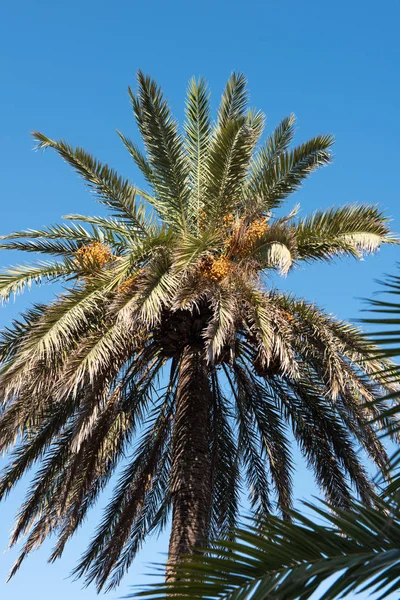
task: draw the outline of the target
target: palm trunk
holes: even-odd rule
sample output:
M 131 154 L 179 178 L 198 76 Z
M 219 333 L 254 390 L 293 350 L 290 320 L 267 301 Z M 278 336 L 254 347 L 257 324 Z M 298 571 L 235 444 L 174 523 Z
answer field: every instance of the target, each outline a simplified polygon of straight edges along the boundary
M 172 446 L 171 486 L 172 504 L 172 528 L 170 537 L 169 554 L 166 575 L 168 581 L 174 580 L 174 567 L 182 556 L 194 553 L 195 546 L 204 546 L 209 531 L 212 495 L 212 477 L 210 451 L 209 451 L 211 392 L 203 350 L 187 347 L 183 351 L 180 368 Z

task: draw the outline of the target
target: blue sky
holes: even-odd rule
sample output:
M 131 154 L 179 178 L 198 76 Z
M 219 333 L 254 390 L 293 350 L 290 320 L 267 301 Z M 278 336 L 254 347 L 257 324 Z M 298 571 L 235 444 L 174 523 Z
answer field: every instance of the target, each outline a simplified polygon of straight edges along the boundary
M 321 132 L 334 132 L 336 139 L 334 164 L 316 174 L 288 204 L 301 203 L 303 214 L 316 208 L 351 202 L 378 203 L 393 219 L 393 230 L 400 231 L 398 179 L 399 102 L 400 98 L 398 25 L 400 10 L 398 1 L 374 2 L 271 1 L 205 0 L 201 3 L 119 0 L 112 3 L 98 0 L 60 2 L 20 0 L 3 4 L 0 22 L 1 89 L 1 212 L 0 233 L 57 222 L 66 213 L 97 214 L 100 210 L 74 174 L 55 155 L 35 153 L 29 131 L 38 130 L 87 149 L 138 183 L 139 177 L 115 133 L 116 128 L 137 139 L 126 90 L 128 84 L 134 85 L 135 72 L 139 68 L 155 77 L 163 87 L 178 118 L 182 118 L 184 90 L 191 75 L 204 75 L 209 82 L 216 105 L 225 81 L 233 69 L 247 73 L 253 105 L 267 112 L 269 129 L 292 111 L 298 116 L 298 142 Z M 370 296 L 377 287 L 374 279 L 393 271 L 400 252 L 393 246 L 360 263 L 341 261 L 329 267 L 318 265 L 297 270 L 279 285 L 311 300 L 345 319 L 360 317 L 361 298 Z M 66 579 L 101 514 L 97 508 L 82 532 L 72 540 L 61 562 L 48 566 L 49 544 L 30 558 L 17 577 L 7 587 L 3 582 L 16 553 L 0 553 L 0 597 L 4 600 L 18 600 L 29 595 L 30 600 L 92 600 L 97 597 L 93 589 L 81 590 L 81 584 Z M 119 589 L 107 597 L 121 597 L 134 585 L 150 579 L 144 576 L 149 562 L 160 560 L 167 543 L 165 537 L 149 542 Z M 0 508 L 0 549 L 5 550 L 12 519 L 27 482 Z M 0 326 L 4 325 L 29 302 L 51 298 L 51 289 L 42 289 L 24 297 L 0 310 Z M 298 467 L 296 494 L 301 499 L 316 492 L 303 465 Z M 0 254 L 2 267 L 20 260 L 19 255 Z

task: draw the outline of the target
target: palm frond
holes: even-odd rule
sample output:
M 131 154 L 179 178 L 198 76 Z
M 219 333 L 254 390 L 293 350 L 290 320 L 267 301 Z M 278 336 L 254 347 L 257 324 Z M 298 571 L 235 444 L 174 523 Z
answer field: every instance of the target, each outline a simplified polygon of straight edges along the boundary
M 236 297 L 229 290 L 221 288 L 215 296 L 213 300 L 213 316 L 204 331 L 203 335 L 205 342 L 205 347 L 209 363 L 213 364 L 221 357 L 221 353 L 224 347 L 230 347 L 231 357 L 231 361 L 233 358 L 233 348 L 235 336 L 234 328 L 238 310 Z
M 26 287 L 31 287 L 33 283 L 52 282 L 74 276 L 76 273 L 76 266 L 71 260 L 65 259 L 63 262 L 51 261 L 43 261 L 28 265 L 17 265 L 0 274 L 0 297 L 2 301 L 7 301 L 12 294 L 19 294 L 23 292 Z
M 147 226 L 144 205 L 137 202 L 138 193 L 135 187 L 128 181 L 117 175 L 116 171 L 101 163 L 81 148 L 73 148 L 63 141 L 54 141 L 39 132 L 34 132 L 33 136 L 38 142 L 38 149 L 52 148 L 69 164 L 75 169 L 95 192 L 101 202 L 113 210 L 116 216 L 127 220 L 133 224 L 141 234 L 145 237 Z
M 25 241 L 13 241 L 6 244 L 0 243 L 0 250 L 13 250 L 26 252 L 41 253 L 69 257 L 73 257 L 80 247 L 81 245 L 74 241 L 64 240 L 55 241 L 47 240 L 29 240 Z
M 202 79 L 197 80 L 193 78 L 190 82 L 187 93 L 186 108 L 185 135 L 185 146 L 190 164 L 190 176 L 192 189 L 190 207 L 191 218 L 195 220 L 195 232 L 199 232 L 199 223 L 203 200 L 203 190 L 205 183 L 205 170 L 207 167 L 207 157 L 211 138 L 210 105 L 209 94 L 206 82 Z
M 348 255 L 359 258 L 364 254 L 372 253 L 379 249 L 381 243 L 397 243 L 396 239 L 391 233 L 388 223 L 388 219 L 379 211 L 378 207 L 363 205 L 347 205 L 340 208 L 314 212 L 311 216 L 299 221 L 295 228 L 299 260 L 328 260 L 333 257 L 343 255 Z
M 248 183 L 248 195 L 252 198 L 251 205 L 254 211 L 267 212 L 280 205 L 283 199 L 300 187 L 303 182 L 313 171 L 322 166 L 329 164 L 331 157 L 329 151 L 334 141 L 332 135 L 322 135 L 314 138 L 290 151 L 288 150 L 281 154 L 271 163 L 266 153 L 261 150 L 259 154 L 255 156 L 252 166 L 252 171 Z
M 279 396 L 290 419 L 292 424 L 293 433 L 308 464 L 314 471 L 318 482 L 322 490 L 333 505 L 345 507 L 349 506 L 352 496 L 352 492 L 349 485 L 348 477 L 360 497 L 366 504 L 370 503 L 374 495 L 373 486 L 368 477 L 366 470 L 357 454 L 357 448 L 335 410 L 321 395 L 321 391 L 312 387 L 308 381 L 295 381 L 290 387 L 288 396 L 275 380 L 274 384 L 275 390 L 280 387 Z
M 296 119 L 294 113 L 283 119 L 279 124 L 274 131 L 268 138 L 264 150 L 260 151 L 260 158 L 262 153 L 265 164 L 273 164 L 281 154 L 287 151 L 293 139 L 295 130 Z
M 115 245 L 125 243 L 125 244 L 134 242 L 143 239 L 135 227 L 131 227 L 126 222 L 110 217 L 90 216 L 78 214 L 70 214 L 64 216 L 63 219 L 74 221 L 78 221 L 91 224 L 93 235 L 96 240 L 106 242 Z M 148 234 L 151 235 L 155 228 L 149 218 L 148 229 Z M 75 228 L 77 226 L 74 222 Z
M 135 144 L 121 132 L 117 131 L 119 136 L 129 153 L 147 181 L 152 187 L 156 187 L 156 178 L 153 170 L 148 159 L 141 151 L 137 145 Z
M 262 458 L 268 462 L 270 474 L 277 498 L 277 505 L 283 516 L 287 517 L 289 509 L 292 505 L 292 494 L 293 490 L 292 479 L 292 457 L 280 409 L 273 394 L 270 394 L 270 390 L 258 380 L 250 370 L 247 364 L 241 365 L 237 364 L 233 367 L 235 374 L 235 379 L 238 384 L 243 396 L 243 401 L 246 407 L 246 412 L 254 414 L 254 421 L 259 434 Z
M 96 243 L 108 244 L 116 253 L 121 253 L 126 245 L 140 238 L 135 228 L 129 228 L 122 222 L 111 218 L 99 217 L 86 217 L 82 215 L 71 215 L 64 218 L 90 223 L 92 226 L 90 232 L 79 224 L 68 225 L 64 224 L 58 224 L 47 227 L 42 230 L 27 230 L 16 232 L 0 237 L 5 243 L 0 243 L 0 249 L 18 250 L 28 252 L 45 253 L 49 254 L 71 256 L 83 245 L 88 245 Z M 149 233 L 152 231 L 149 226 Z
M 245 255 L 253 257 L 259 262 L 262 269 L 270 269 L 277 268 L 282 275 L 286 275 L 296 260 L 298 251 L 294 234 L 291 228 L 279 223 L 278 225 L 273 224 L 267 227 L 263 234 L 258 237 L 249 247 Z
M 188 234 L 181 237 L 178 245 L 174 253 L 174 269 L 179 270 L 188 269 L 196 264 L 203 254 L 210 252 L 210 249 L 220 249 L 224 243 L 220 232 L 212 229 L 207 229 L 196 235 Z
M 165 455 L 165 451 L 171 429 L 171 418 L 174 408 L 173 400 L 175 393 L 175 388 L 173 384 L 161 400 L 162 411 L 156 411 L 139 443 L 133 458 L 121 477 L 113 498 L 106 510 L 104 518 L 96 535 L 74 573 L 80 576 L 87 574 L 87 582 L 96 581 L 99 590 L 103 587 L 112 569 L 115 567 L 118 579 L 118 572 L 125 570 L 126 565 L 117 563 L 126 543 L 131 547 L 128 553 L 128 562 L 132 559 L 140 545 L 144 532 L 138 526 L 135 536 L 129 540 L 132 530 L 138 522 L 142 521 L 142 514 L 147 494 L 151 493 L 153 482 L 157 477 L 158 470 Z M 156 508 L 160 499 L 156 499 L 156 506 L 151 509 Z
M 253 414 L 248 409 L 248 397 L 246 389 L 242 385 L 242 380 L 236 378 L 234 372 L 233 377 L 224 364 L 223 368 L 229 384 L 235 403 L 235 411 L 237 416 L 238 426 L 238 449 L 243 465 L 247 482 L 248 492 L 250 503 L 253 510 L 262 514 L 267 514 L 272 510 L 272 505 L 270 496 L 271 488 L 269 481 L 267 466 L 259 452 L 260 440 L 259 432 L 256 421 Z
M 210 539 L 216 539 L 229 535 L 231 531 L 238 523 L 240 480 L 240 467 L 239 463 L 240 457 L 234 432 L 231 425 L 232 417 L 229 402 L 224 396 L 215 370 L 212 374 L 212 386 L 213 404 L 211 429 L 212 427 L 212 441 L 211 452 L 213 468 L 213 495 Z
M 40 319 L 47 308 L 47 306 L 43 304 L 34 304 L 32 307 L 20 315 L 19 319 L 13 320 L 11 326 L 3 328 L 0 333 L 0 362 L 4 365 L 14 356 L 20 347 L 29 329 Z
M 188 178 L 188 166 L 177 124 L 171 115 L 169 107 L 156 83 L 140 71 L 138 71 L 138 96 L 131 94 L 131 99 L 136 120 L 143 139 L 154 176 L 153 181 L 157 188 L 157 194 L 154 200 L 154 205 L 166 223 L 184 228 L 186 227 L 189 188 L 187 184 Z
M 228 80 L 222 96 L 218 113 L 218 125 L 222 128 L 226 127 L 230 121 L 240 120 L 245 114 L 248 102 L 247 80 L 244 74 L 233 72 Z
M 81 225 L 73 223 L 73 225 L 61 224 L 52 225 L 40 230 L 30 229 L 19 231 L 6 235 L 0 237 L 1 240 L 33 239 L 58 240 L 64 240 L 77 243 L 88 244 L 95 241 L 106 242 L 103 230 L 95 228 L 90 232 Z M 111 224 L 116 223 L 116 221 L 104 219 L 104 223 L 108 223 L 110 230 Z M 85 217 L 77 216 L 77 220 L 85 221 Z M 121 228 L 126 232 L 128 229 L 121 224 Z M 101 225 L 96 223 L 88 218 L 88 222 Z M 75 218 L 74 216 L 65 218 Z
M 228 120 L 225 125 L 218 128 L 213 137 L 210 147 L 207 169 L 206 193 L 204 207 L 207 218 L 211 220 L 220 219 L 226 214 L 233 212 L 243 204 L 243 190 L 252 154 L 264 127 L 264 115 L 260 112 L 250 112 L 245 116 Z

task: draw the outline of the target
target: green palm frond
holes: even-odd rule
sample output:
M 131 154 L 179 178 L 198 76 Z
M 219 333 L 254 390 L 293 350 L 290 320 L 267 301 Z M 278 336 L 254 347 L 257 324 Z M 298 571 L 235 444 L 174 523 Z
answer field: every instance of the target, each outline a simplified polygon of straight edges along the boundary
M 63 219 L 74 221 L 78 221 L 91 224 L 93 233 L 96 241 L 99 241 L 113 244 L 124 242 L 126 243 L 143 239 L 143 237 L 138 234 L 137 230 L 114 218 L 110 217 L 90 216 L 78 214 L 70 214 L 64 216 Z M 148 228 L 148 234 L 151 234 L 154 230 L 154 225 L 149 221 Z M 75 222 L 73 226 L 78 226 Z
M 382 288 L 381 292 L 388 294 L 387 299 L 368 299 L 370 318 L 362 318 L 362 323 L 374 328 L 369 336 L 380 348 L 377 353 L 379 358 L 391 359 L 400 355 L 400 304 L 396 299 L 400 292 L 400 277 L 396 275 L 390 275 L 380 282 Z M 375 415 L 376 421 L 383 427 L 385 434 L 396 438 L 400 432 L 399 416 L 400 412 L 400 389 L 395 389 L 389 396 L 391 404 Z M 388 483 L 384 490 L 384 495 L 389 499 L 398 496 L 400 488 L 400 474 L 399 470 L 400 458 L 400 452 L 396 450 L 387 466 L 386 472 Z M 388 380 L 395 379 L 398 383 L 400 375 L 400 368 L 398 364 L 389 363 L 383 371 L 382 376 L 386 375 Z
M 28 230 L 19 231 L 6 235 L 0 236 L 1 240 L 29 239 L 64 240 L 73 241 L 87 244 L 94 241 L 104 241 L 104 237 L 100 237 L 100 231 L 98 236 L 96 236 L 96 229 L 92 232 L 87 231 L 82 225 L 76 224 L 71 225 L 63 224 L 55 224 L 47 227 L 41 230 L 27 229 Z
M 71 215 L 63 218 L 86 222 L 92 224 L 90 232 L 79 224 L 68 225 L 64 224 L 53 225 L 41 230 L 26 230 L 0 237 L 4 242 L 0 244 L 0 249 L 16 250 L 49 254 L 70 256 L 74 255 L 81 246 L 92 244 L 97 242 L 110 245 L 116 253 L 121 252 L 128 243 L 141 238 L 137 235 L 137 231 L 126 226 L 112 218 L 88 217 L 81 215 Z
M 213 483 L 213 498 L 210 537 L 217 539 L 228 535 L 237 521 L 239 512 L 240 468 L 240 457 L 234 432 L 231 424 L 232 416 L 229 402 L 223 393 L 218 377 L 214 374 L 212 378 L 213 405 L 212 416 L 212 441 L 211 454 L 215 475 Z
M 57 543 L 50 558 L 51 562 L 61 556 L 67 542 L 79 527 L 86 515 L 109 480 L 118 463 L 123 457 L 129 442 L 134 433 L 137 417 L 137 402 L 135 408 L 127 405 L 127 395 L 132 402 L 132 396 L 122 393 L 118 386 L 110 396 L 103 411 L 96 420 L 91 434 L 75 446 L 75 455 L 72 459 L 69 467 L 71 472 L 76 477 L 70 477 L 61 501 L 64 509 L 62 525 Z
M 24 241 L 15 241 L 4 244 L 0 244 L 0 250 L 14 250 L 26 252 L 41 253 L 53 255 L 57 255 L 69 257 L 73 257 L 79 248 L 81 246 L 77 243 L 69 240 L 63 241 L 33 240 Z
M 256 208 L 261 212 L 267 212 L 280 205 L 283 199 L 300 187 L 304 180 L 314 171 L 320 167 L 329 164 L 331 160 L 330 149 L 334 141 L 332 135 L 322 135 L 314 138 L 292 150 L 288 150 L 282 153 L 271 163 L 263 150 L 254 158 L 251 175 L 248 184 L 251 191 L 251 207 Z
M 248 103 L 248 99 L 247 80 L 244 74 L 234 72 L 228 80 L 222 96 L 218 113 L 218 125 L 222 128 L 226 127 L 230 121 L 240 120 L 245 115 Z
M 197 264 L 202 255 L 210 253 L 210 249 L 219 250 L 223 245 L 223 239 L 220 231 L 211 229 L 207 229 L 197 236 L 189 234 L 182 236 L 179 243 L 179 247 L 175 250 L 173 258 L 174 269 L 179 270 L 191 268 L 193 265 Z
M 333 575 L 339 575 L 320 596 L 321 600 L 334 600 L 350 593 L 378 593 L 381 600 L 400 589 L 400 546 L 400 512 L 398 504 L 380 501 L 379 510 L 366 507 L 357 503 L 353 504 L 350 511 L 335 509 L 327 504 L 320 506 L 305 504 L 306 509 L 313 511 L 313 518 L 298 511 L 291 511 L 292 523 L 269 517 L 236 531 L 236 541 L 221 541 L 213 545 L 210 553 L 192 557 L 190 561 L 177 567 L 177 581 L 166 586 L 154 584 L 148 586 L 147 590 L 130 596 L 149 600 L 168 597 L 191 599 L 227 600 L 240 599 L 264 600 L 267 596 L 279 600 L 306 600 L 311 597 L 323 582 Z M 316 518 L 324 518 L 325 525 L 317 523 Z
M 121 132 L 117 131 L 120 138 L 127 149 L 129 153 L 147 181 L 152 187 L 156 187 L 156 180 L 154 172 L 147 157 L 142 153 L 138 146 L 123 134 Z
M 156 503 L 151 500 L 156 482 L 162 484 L 162 464 L 167 457 L 165 453 L 171 429 L 171 417 L 174 407 L 175 388 L 173 385 L 161 400 L 161 411 L 154 412 L 154 416 L 143 435 L 133 457 L 120 480 L 114 496 L 107 509 L 104 520 L 75 573 L 81 575 L 85 574 L 87 583 L 95 580 L 99 590 L 104 586 L 111 571 L 115 570 L 110 586 L 114 587 L 140 547 L 147 528 L 151 530 L 156 514 Z M 118 564 L 115 559 L 119 559 L 126 543 L 128 545 Z M 87 569 L 92 562 L 92 568 Z
M 161 256 L 153 262 L 145 275 L 135 303 L 138 307 L 137 317 L 144 323 L 151 326 L 159 322 L 162 310 L 165 305 L 165 300 L 174 293 L 178 286 L 180 281 L 180 276 L 171 270 L 172 263 L 168 256 Z
M 273 164 L 288 148 L 293 139 L 295 130 L 296 119 L 294 113 L 283 119 L 276 128 L 273 133 L 269 136 L 264 149 L 260 151 L 260 157 L 263 156 L 265 163 L 269 163 Z
M 34 283 L 38 284 L 43 282 L 54 281 L 61 279 L 65 279 L 76 274 L 76 267 L 72 261 L 66 259 L 61 262 L 42 261 L 31 265 L 17 265 L 4 272 L 0 276 L 0 297 L 2 301 L 7 301 L 12 294 L 19 294 L 23 292 L 26 287 L 30 287 Z
M 2 330 L 0 340 L 0 362 L 5 365 L 11 357 L 13 357 L 20 347 L 27 333 L 32 326 L 44 313 L 47 307 L 45 304 L 34 304 L 31 308 L 22 313 L 19 318 L 13 320 L 11 326 L 6 327 Z
M 341 421 L 337 412 L 321 396 L 321 390 L 314 389 L 306 382 L 300 381 L 292 384 L 289 399 L 281 392 L 285 408 L 292 424 L 293 433 L 309 465 L 315 469 L 316 478 L 322 490 L 330 501 L 336 506 L 349 506 L 352 497 L 352 493 L 349 482 L 355 487 L 359 496 L 366 504 L 370 503 L 374 493 L 373 485 L 369 480 L 366 470 L 357 454 L 357 448 L 351 436 Z
M 217 129 L 211 143 L 207 167 L 206 195 L 205 200 L 205 210 L 207 218 L 212 220 L 240 207 L 243 202 L 243 193 L 242 188 L 246 179 L 252 154 L 262 133 L 264 125 L 264 115 L 260 112 L 248 112 L 246 116 L 233 120 L 228 120 L 225 126 Z
M 105 311 L 104 301 L 107 297 L 107 289 L 109 282 L 100 281 L 100 285 L 78 288 L 63 295 L 54 303 L 49 305 L 38 320 L 31 325 L 18 347 L 18 352 L 13 358 L 2 370 L 0 382 L 0 388 L 5 397 L 12 393 L 17 393 L 25 383 L 27 374 L 34 365 L 42 364 L 51 357 L 52 361 L 65 360 L 65 352 L 75 348 L 82 333 L 88 330 L 97 320 L 101 321 Z M 48 384 L 54 386 L 54 382 L 49 378 Z
M 385 281 L 379 282 L 382 287 L 381 291 L 389 294 L 389 300 L 370 299 L 368 302 L 369 306 L 368 310 L 373 316 L 362 319 L 362 323 L 377 326 L 378 330 L 374 329 L 370 336 L 380 347 L 384 346 L 384 354 L 389 357 L 399 355 L 400 331 L 400 302 L 397 302 L 397 296 L 400 295 L 400 276 L 396 275 L 390 275 L 385 278 Z
M 262 456 L 269 464 L 272 482 L 277 500 L 277 505 L 283 516 L 287 516 L 287 510 L 292 506 L 292 458 L 282 417 L 277 403 L 271 390 L 261 384 L 253 374 L 249 372 L 247 365 L 238 365 L 234 366 L 235 376 L 246 412 L 253 415 L 255 427 L 259 433 Z
M 55 438 L 55 442 L 48 448 L 47 429 L 38 428 L 31 454 L 36 449 L 36 459 L 42 451 L 46 452 L 41 468 L 35 477 L 25 502 L 21 509 L 11 542 L 16 543 L 22 534 L 30 528 L 46 506 L 43 517 L 38 520 L 12 572 L 17 571 L 32 543 L 35 547 L 44 541 L 42 526 L 51 531 L 63 521 L 66 527 L 53 556 L 54 559 L 62 549 L 67 538 L 79 525 L 87 510 L 110 477 L 121 455 L 120 453 L 137 425 L 141 423 L 149 398 L 149 391 L 160 364 L 150 371 L 140 385 L 134 385 L 130 382 L 125 394 L 122 386 L 115 388 L 109 399 L 105 412 L 98 414 L 98 408 L 101 397 L 98 390 L 85 393 L 77 414 L 71 419 L 71 411 L 76 410 L 77 400 L 70 396 L 67 402 L 54 407 L 48 424 L 59 428 L 64 425 L 60 435 Z M 97 459 L 99 463 L 96 469 L 86 473 L 88 489 L 83 502 L 78 497 L 75 503 L 71 492 L 71 487 L 82 485 L 80 477 L 85 475 L 85 459 L 91 460 L 97 456 L 93 452 L 94 447 L 98 448 Z M 19 459 L 3 479 L 3 484 L 10 482 L 14 485 L 13 477 L 30 466 L 24 461 L 23 446 L 16 450 Z M 109 410 L 119 406 L 122 412 L 114 423 Z M 53 519 L 55 510 L 59 516 L 58 523 Z M 87 418 L 93 423 L 93 429 L 87 426 Z M 81 469 L 75 471 L 78 464 Z
M 226 376 L 235 401 L 235 409 L 239 418 L 239 438 L 238 449 L 243 465 L 248 486 L 248 490 L 249 498 L 252 509 L 262 514 L 269 513 L 272 507 L 270 495 L 270 485 L 268 479 L 267 468 L 265 462 L 258 449 L 260 442 L 260 438 L 255 417 L 248 409 L 248 398 L 246 389 L 242 385 L 240 379 L 237 383 L 240 385 L 235 386 L 235 375 L 230 373 L 225 365 L 223 365 L 224 371 Z
M 200 215 L 203 205 L 203 191 L 205 184 L 207 161 L 207 156 L 209 148 L 211 136 L 210 107 L 210 97 L 205 80 L 201 79 L 197 80 L 193 78 L 190 82 L 187 93 L 186 108 L 185 135 L 185 145 L 190 165 L 190 171 L 191 185 L 193 186 L 191 204 L 193 203 L 191 218 L 194 218 L 196 230 L 198 233 Z
M 157 194 L 154 205 L 160 214 L 164 221 L 178 227 L 186 228 L 188 196 L 189 191 L 187 186 L 188 172 L 188 164 L 183 148 L 183 144 L 176 121 L 172 118 L 169 107 L 163 97 L 160 89 L 154 81 L 139 71 L 138 76 L 138 84 L 139 88 L 137 96 L 131 95 L 132 104 L 139 129 L 143 139 L 154 176 L 154 182 L 157 187 Z
M 205 350 L 210 364 L 213 364 L 221 358 L 221 353 L 224 347 L 229 346 L 229 340 L 233 340 L 235 335 L 234 331 L 235 323 L 238 313 L 237 297 L 228 289 L 221 288 L 213 300 L 214 308 L 213 312 L 214 316 L 210 320 L 203 334 L 205 342 Z
M 387 219 L 377 207 L 361 205 L 348 205 L 343 207 L 315 212 L 310 216 L 299 221 L 295 226 L 299 259 L 304 260 L 325 260 L 339 255 L 348 255 L 360 258 L 363 254 L 372 253 L 378 249 L 382 243 L 398 243 L 397 239 L 391 234 Z
M 138 191 L 134 188 L 130 182 L 118 176 L 116 172 L 107 165 L 103 165 L 89 154 L 80 148 L 73 148 L 63 141 L 54 141 L 39 132 L 34 132 L 33 136 L 38 142 L 38 149 L 52 148 L 69 164 L 76 170 L 96 193 L 101 202 L 112 209 L 117 217 L 127 220 L 135 227 L 141 235 L 146 235 L 146 222 L 144 205 L 137 202 Z

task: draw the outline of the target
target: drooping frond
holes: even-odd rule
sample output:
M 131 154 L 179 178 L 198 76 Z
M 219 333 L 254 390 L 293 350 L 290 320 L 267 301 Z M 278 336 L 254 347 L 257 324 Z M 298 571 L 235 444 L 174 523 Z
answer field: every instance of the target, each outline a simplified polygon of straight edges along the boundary
M 349 205 L 338 208 L 333 208 L 326 211 L 318 211 L 299 221 L 295 228 L 299 260 L 328 260 L 333 257 L 343 255 L 348 255 L 359 258 L 364 254 L 372 253 L 379 249 L 382 243 L 392 243 L 397 241 L 390 231 L 388 224 L 388 220 L 377 207 L 362 205 Z
M 12 539 L 13 544 L 33 526 L 32 531 L 12 572 L 18 569 L 23 559 L 30 551 L 44 540 L 43 532 L 59 531 L 59 540 L 52 557 L 54 559 L 61 554 L 65 543 L 82 521 L 86 512 L 109 479 L 134 429 L 142 420 L 146 410 L 152 383 L 160 365 L 148 371 L 145 377 L 139 377 L 136 384 L 131 378 L 140 375 L 140 360 L 135 370 L 128 372 L 116 387 L 106 385 L 105 389 L 88 388 L 76 399 L 69 397 L 67 402 L 57 404 L 48 416 L 48 424 L 43 428 L 33 428 L 28 453 L 23 445 L 16 451 L 17 459 L 4 476 L 1 486 L 8 492 L 8 483 L 13 484 L 30 465 L 26 459 L 37 460 L 45 450 L 43 466 L 35 476 L 31 489 L 19 515 Z M 61 435 L 55 436 L 53 446 L 49 444 L 49 426 L 61 430 Z M 116 361 L 105 375 L 105 382 L 119 371 L 120 366 Z M 105 404 L 103 394 L 112 389 Z M 71 410 L 76 412 L 71 418 Z
M 4 301 L 8 300 L 12 294 L 19 294 L 23 292 L 26 287 L 30 287 L 34 283 L 39 283 L 64 279 L 73 276 L 76 272 L 76 268 L 71 260 L 65 259 L 63 262 L 51 261 L 42 261 L 35 264 L 27 265 L 17 265 L 4 272 L 0 276 L 0 299 Z
M 234 381 L 226 366 L 223 367 L 230 386 L 235 403 L 235 408 L 236 418 L 238 422 L 238 449 L 246 479 L 249 498 L 252 509 L 262 514 L 267 514 L 272 510 L 272 506 L 270 494 L 271 490 L 268 478 L 268 471 L 267 466 L 259 450 L 260 444 L 260 437 L 255 417 L 248 409 L 248 399 L 247 394 L 240 381 Z
M 348 476 L 360 496 L 368 504 L 373 496 L 373 487 L 362 464 L 353 441 L 341 421 L 333 406 L 322 397 L 318 389 L 313 389 L 308 382 L 299 381 L 288 387 L 288 395 L 279 383 L 274 382 L 275 390 L 284 404 L 284 408 L 292 424 L 293 433 L 309 465 L 314 471 L 316 479 L 322 490 L 332 503 L 338 506 L 348 506 L 353 496 L 346 476 Z
M 214 371 L 212 378 L 212 390 L 213 402 L 211 427 L 212 431 L 211 453 L 214 477 L 213 478 L 213 494 L 210 536 L 213 540 L 228 535 L 237 522 L 239 510 L 239 497 L 241 488 L 240 481 L 240 457 L 234 432 L 232 428 L 232 413 L 229 402 L 224 396 L 219 379 Z
M 282 418 L 280 414 L 280 408 L 273 395 L 269 394 L 268 388 L 250 372 L 248 364 L 241 365 L 237 364 L 233 367 L 238 392 L 241 396 L 244 410 L 248 416 L 253 415 L 255 427 L 259 434 L 261 457 L 269 463 L 269 469 L 276 497 L 276 504 L 284 517 L 288 516 L 288 510 L 292 504 L 292 458 Z
M 139 549 L 147 530 L 151 530 L 157 515 L 157 508 L 162 498 L 163 489 L 157 491 L 162 497 L 154 497 L 155 486 L 162 485 L 162 475 L 163 462 L 167 457 L 167 448 L 171 427 L 171 416 L 174 410 L 175 378 L 173 377 L 167 392 L 161 399 L 159 406 L 161 410 L 153 411 L 153 415 L 132 459 L 121 477 L 113 498 L 106 510 L 103 521 L 75 573 L 79 575 L 86 575 L 86 582 L 95 581 L 99 590 L 103 587 L 111 571 L 115 570 L 111 586 L 115 586 Z
M 22 343 L 25 336 L 34 323 L 43 315 L 47 307 L 45 304 L 34 304 L 32 307 L 20 315 L 19 319 L 14 319 L 11 326 L 6 327 L 1 331 L 0 338 L 0 362 L 4 365 L 13 357 L 21 346 Z

